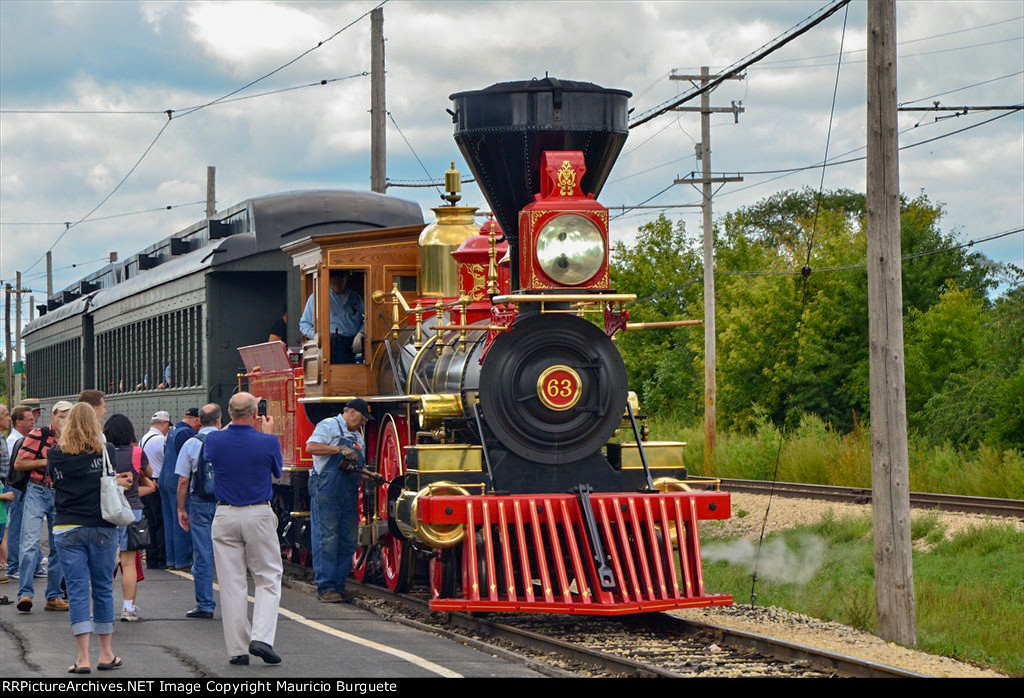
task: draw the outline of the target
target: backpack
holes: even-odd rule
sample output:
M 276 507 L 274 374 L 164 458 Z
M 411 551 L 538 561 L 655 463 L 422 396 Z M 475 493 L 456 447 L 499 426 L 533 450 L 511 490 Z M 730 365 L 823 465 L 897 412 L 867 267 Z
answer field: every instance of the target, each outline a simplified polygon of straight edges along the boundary
M 18 455 L 24 443 L 25 437 L 16 441 L 14 446 L 10 455 L 8 485 L 12 488 L 24 492 L 30 480 L 30 475 L 35 470 L 16 470 L 14 466 Z M 40 428 L 41 436 L 41 444 L 45 445 L 46 441 L 51 437 L 50 427 L 44 426 Z
M 207 434 L 197 434 L 194 438 L 198 439 L 203 445 L 199 453 L 196 469 L 190 476 L 189 489 L 192 495 L 207 501 L 215 501 L 214 474 L 212 463 L 205 458 L 205 441 Z

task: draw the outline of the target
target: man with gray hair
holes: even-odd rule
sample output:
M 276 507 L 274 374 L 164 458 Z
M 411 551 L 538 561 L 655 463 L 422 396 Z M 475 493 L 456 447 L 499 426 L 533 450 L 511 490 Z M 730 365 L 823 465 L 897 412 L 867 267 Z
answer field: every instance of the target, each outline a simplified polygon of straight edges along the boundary
M 277 532 L 278 520 L 270 505 L 273 495 L 273 478 L 282 476 L 281 444 L 273 432 L 273 418 L 256 415 L 258 399 L 249 393 L 237 393 L 229 401 L 230 425 L 224 430 L 207 435 L 206 457 L 212 465 L 217 506 L 212 528 L 214 556 L 219 583 L 224 635 L 230 664 L 247 665 L 250 653 L 273 665 L 282 661 L 273 649 L 281 590 L 281 581 L 283 569 Z M 247 618 L 247 568 L 254 580 L 255 599 L 252 623 Z
M 190 438 L 183 444 L 178 454 L 174 472 L 178 476 L 177 495 L 177 513 L 179 526 L 191 535 L 193 554 L 192 576 L 194 580 L 196 607 L 186 613 L 187 618 L 212 618 L 215 605 L 213 590 L 213 564 L 212 524 L 217 502 L 211 492 L 202 487 L 210 470 L 205 454 L 205 440 L 210 434 L 219 430 L 221 425 L 221 407 L 211 402 L 199 410 L 200 429 L 197 435 Z

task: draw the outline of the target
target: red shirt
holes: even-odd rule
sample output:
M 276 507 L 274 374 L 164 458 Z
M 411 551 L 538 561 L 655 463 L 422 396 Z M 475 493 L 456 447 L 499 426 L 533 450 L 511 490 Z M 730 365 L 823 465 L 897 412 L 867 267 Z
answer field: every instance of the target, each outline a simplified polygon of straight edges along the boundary
M 48 437 L 43 441 L 42 427 L 31 430 L 25 437 L 18 455 L 19 460 L 23 458 L 27 461 L 36 460 L 46 460 L 49 449 L 56 444 L 56 438 L 51 430 L 47 427 Z M 35 469 L 30 474 L 30 482 L 48 487 L 52 486 L 52 480 L 45 470 Z

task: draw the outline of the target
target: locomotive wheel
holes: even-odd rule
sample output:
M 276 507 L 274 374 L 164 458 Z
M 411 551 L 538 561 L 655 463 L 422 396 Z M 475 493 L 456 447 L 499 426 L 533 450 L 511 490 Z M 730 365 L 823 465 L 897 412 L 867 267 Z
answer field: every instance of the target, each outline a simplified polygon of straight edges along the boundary
M 430 584 L 431 598 L 435 599 L 442 598 L 455 598 L 458 576 L 458 568 L 453 550 L 435 550 L 429 561 L 428 571 Z
M 388 483 L 404 475 L 404 464 L 402 456 L 403 443 L 401 434 L 392 416 L 388 415 L 381 426 L 380 444 L 378 450 L 379 471 L 387 481 L 376 486 L 377 515 L 382 521 L 387 521 L 389 515 L 388 498 Z M 379 549 L 385 585 L 391 592 L 403 592 L 408 590 L 412 567 L 412 549 L 406 542 L 389 532 L 380 539 Z
M 487 424 L 503 445 L 521 457 L 540 463 L 561 464 L 576 461 L 595 453 L 613 434 L 621 421 L 627 394 L 626 369 L 620 353 L 603 331 L 586 320 L 565 314 L 536 314 L 523 317 L 495 340 L 481 368 L 480 381 L 480 401 Z
M 351 567 L 351 574 L 356 581 L 361 583 L 365 580 L 368 568 L 369 550 L 369 546 L 357 546 L 356 550 L 353 556 Z M 367 523 L 365 503 L 367 495 L 367 487 L 361 483 L 358 496 L 358 521 L 362 523 Z

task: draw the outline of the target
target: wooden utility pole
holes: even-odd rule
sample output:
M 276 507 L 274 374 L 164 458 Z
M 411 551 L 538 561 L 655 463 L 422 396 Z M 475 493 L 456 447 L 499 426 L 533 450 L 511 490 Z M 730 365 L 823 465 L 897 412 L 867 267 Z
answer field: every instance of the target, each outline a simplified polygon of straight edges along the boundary
M 19 270 L 16 274 L 15 307 L 15 332 L 14 361 L 19 363 L 22 359 L 21 350 L 21 297 L 24 292 L 21 286 L 21 273 Z M 21 373 L 14 372 L 14 404 L 20 404 L 22 397 L 22 380 Z
M 870 412 L 871 416 L 872 490 L 876 611 L 878 636 L 906 646 L 916 646 L 916 627 L 911 542 L 902 297 L 899 166 L 897 119 L 897 62 L 895 0 L 869 0 L 867 10 L 867 162 L 866 166 Z
M 216 212 L 215 181 L 215 166 L 207 166 L 207 187 L 206 210 L 206 219 L 212 219 Z
M 13 392 L 13 370 L 12 355 L 11 332 L 11 303 L 12 289 L 9 283 L 5 285 L 5 349 L 6 403 L 9 408 L 13 406 L 12 402 Z
M 674 107 L 673 111 L 690 112 L 699 111 L 701 115 L 701 142 L 696 146 L 701 162 L 701 178 L 690 177 L 675 180 L 676 184 L 686 183 L 691 184 L 701 183 L 703 219 L 704 252 L 703 256 L 704 278 L 705 379 L 705 424 L 704 475 L 711 475 L 716 432 L 716 370 L 715 305 L 712 207 L 712 184 L 743 181 L 742 177 L 712 177 L 711 156 L 710 118 L 712 113 L 731 112 L 738 121 L 738 115 L 746 110 L 735 104 L 727 108 L 710 106 L 710 90 L 701 93 L 701 107 Z M 670 75 L 670 80 L 699 80 L 702 87 L 720 76 L 710 76 L 709 66 L 703 66 L 699 75 Z M 743 80 L 745 75 L 736 75 L 727 79 Z
M 385 86 L 385 63 L 383 25 L 383 8 L 379 7 L 371 12 L 371 190 L 378 193 L 386 193 L 386 109 Z

